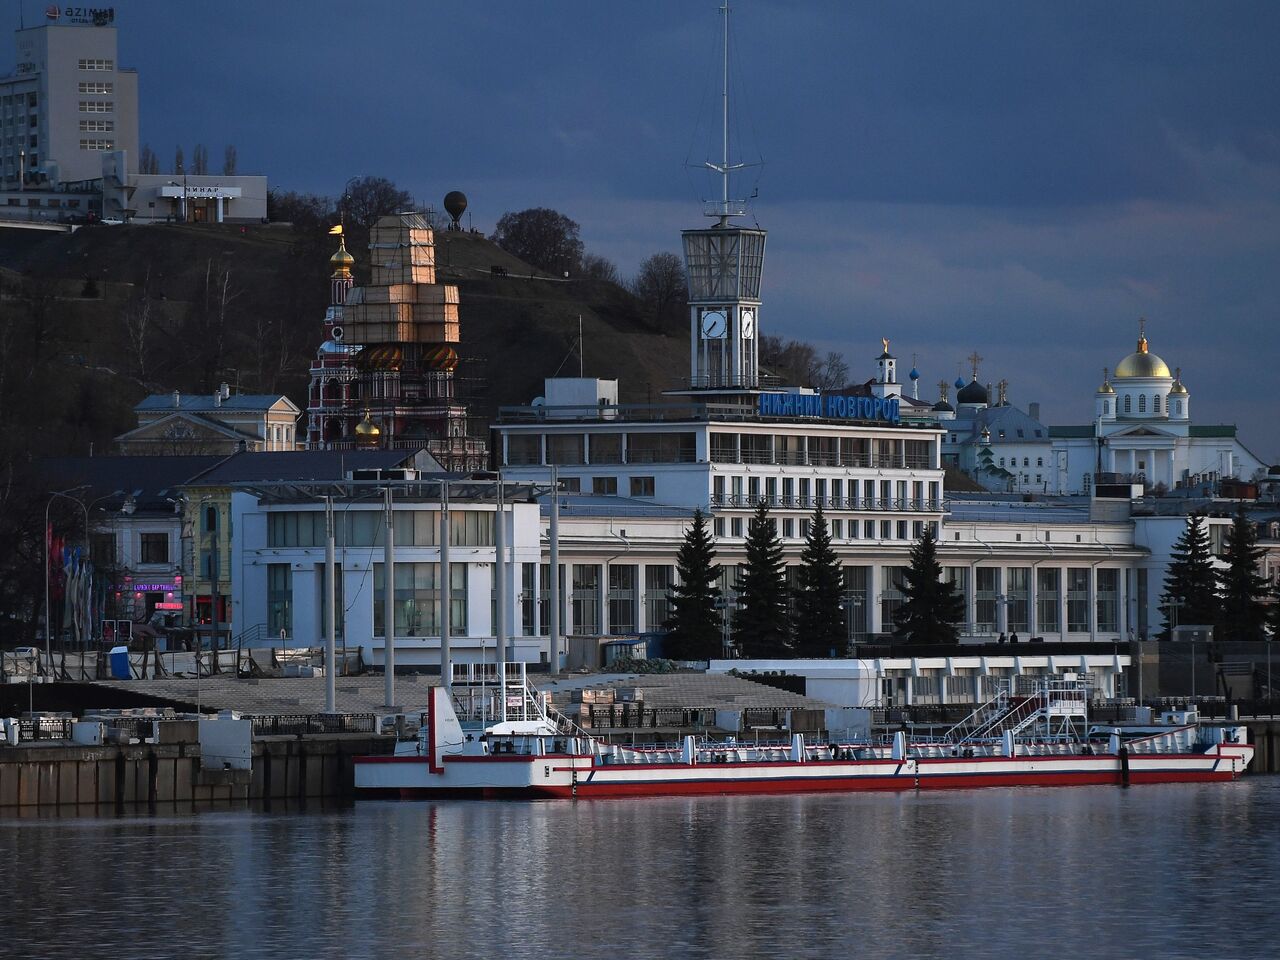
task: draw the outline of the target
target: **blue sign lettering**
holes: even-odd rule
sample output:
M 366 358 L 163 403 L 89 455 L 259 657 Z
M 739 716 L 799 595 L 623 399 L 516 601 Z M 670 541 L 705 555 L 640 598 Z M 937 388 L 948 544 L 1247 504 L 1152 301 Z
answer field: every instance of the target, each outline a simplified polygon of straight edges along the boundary
M 818 418 L 879 422 L 898 424 L 900 420 L 900 402 L 898 398 L 862 397 L 833 394 L 762 393 L 758 397 L 758 412 L 760 416 Z

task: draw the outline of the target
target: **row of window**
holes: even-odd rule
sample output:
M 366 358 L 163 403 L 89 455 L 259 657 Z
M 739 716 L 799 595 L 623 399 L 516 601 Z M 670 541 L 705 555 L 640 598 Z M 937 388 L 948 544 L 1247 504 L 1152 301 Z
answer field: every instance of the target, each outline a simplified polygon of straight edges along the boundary
M 1064 601 L 1067 632 L 1089 633 L 1091 611 L 1099 633 L 1120 631 L 1120 570 L 1100 568 L 1091 592 L 1089 569 L 977 568 L 971 595 L 968 566 L 947 566 L 942 575 L 967 600 L 966 633 L 1061 633 Z M 568 633 L 576 635 L 629 634 L 638 630 L 639 603 L 644 603 L 644 628 L 659 630 L 670 615 L 670 591 L 676 580 L 672 565 L 654 564 L 644 566 L 643 589 L 637 564 L 565 564 L 560 571 L 560 621 Z M 437 563 L 398 563 L 395 568 L 394 611 L 396 636 L 439 636 L 441 590 Z M 521 564 L 519 602 L 520 632 L 526 636 L 545 635 L 549 624 L 550 565 L 526 563 Z M 291 564 L 267 565 L 268 628 L 272 635 L 292 635 L 293 585 Z M 845 615 L 851 637 L 865 635 L 869 621 L 870 566 L 852 565 L 844 567 Z M 902 604 L 906 566 L 881 566 L 880 629 L 889 630 Z M 467 633 L 467 565 L 455 564 L 450 567 L 450 624 L 453 634 Z M 373 634 L 384 637 L 383 565 L 373 564 Z M 742 567 L 722 564 L 717 585 L 734 602 Z M 335 585 L 338 632 L 341 636 L 346 609 L 339 580 Z M 324 630 L 324 567 L 317 566 L 321 588 L 317 595 Z M 789 565 L 785 573 L 790 586 L 798 586 L 799 565 Z M 491 590 L 491 608 L 497 601 Z
M 728 476 L 717 474 L 712 479 L 712 498 L 714 503 L 731 503 L 751 506 L 763 501 L 772 504 L 807 506 L 818 503 L 869 509 L 924 509 L 937 505 L 941 497 L 941 484 L 937 481 L 831 479 L 827 478 L 791 477 Z
M 77 86 L 77 92 L 82 95 L 111 95 L 114 91 L 114 85 L 110 82 L 80 82 Z
M 1018 467 L 1017 457 L 1010 457 L 1008 465 L 1011 467 Z M 1030 467 L 1030 457 L 1022 457 L 1022 467 Z M 1043 457 L 1036 457 L 1036 467 L 1043 467 Z M 1006 464 L 1005 457 L 999 458 L 999 465 L 1003 468 Z
M 97 151 L 109 151 L 115 149 L 114 141 L 102 139 L 82 139 L 78 142 L 80 150 Z
M 113 60 L 109 59 L 101 59 L 90 58 L 86 59 L 79 59 L 77 63 L 77 69 L 91 71 L 109 71 L 115 69 Z
M 114 132 L 114 121 L 110 120 L 79 120 L 79 130 L 82 132 Z
M 324 513 L 316 511 L 281 511 L 268 514 L 268 547 L 324 547 L 326 522 Z M 385 516 L 382 511 L 370 510 L 353 511 L 336 507 L 334 514 L 335 545 L 358 547 L 382 546 L 384 542 Z M 397 546 L 438 546 L 439 510 L 395 510 L 394 515 L 394 539 Z M 454 546 L 494 546 L 494 513 L 481 511 L 450 511 L 450 544 Z
M 831 518 L 829 522 L 829 532 L 832 540 L 918 540 L 926 528 L 931 529 L 936 537 L 938 531 L 937 521 L 881 520 L 863 520 L 840 518 Z M 811 518 L 772 517 L 768 519 L 773 529 L 783 540 L 807 538 L 811 531 Z M 744 538 L 748 527 L 748 517 L 716 517 L 713 521 L 713 532 L 716 537 Z
M 651 498 L 655 496 L 655 478 L 651 476 L 634 476 L 627 479 L 627 496 L 638 498 Z M 596 495 L 617 496 L 619 491 L 619 478 L 610 476 L 591 478 L 591 492 Z M 563 478 L 561 484 L 563 489 L 573 492 L 581 492 L 581 483 L 579 478 Z
M 82 113 L 106 113 L 113 112 L 114 108 L 114 101 L 103 101 L 96 100 L 92 101 L 79 101 L 79 111 Z
M 1117 412 L 1128 414 L 1133 412 L 1133 396 L 1125 395 L 1123 402 L 1117 401 Z M 1183 400 L 1177 400 L 1169 399 L 1166 409 L 1168 413 L 1180 416 L 1183 412 Z M 1151 399 L 1151 411 L 1157 414 L 1161 413 L 1161 394 L 1152 394 Z M 1147 410 L 1147 395 L 1138 395 L 1137 402 L 1137 411 L 1144 414 Z M 1110 400 L 1104 400 L 1103 407 L 1103 414 L 1110 414 Z
M 15 197 L 9 197 L 6 201 L 6 206 L 15 206 L 40 207 L 74 209 L 80 208 L 82 202 L 78 199 L 65 199 L 54 197 L 50 197 L 43 201 L 38 197 L 30 197 L 23 199 Z
M 0 100 L 0 104 L 6 107 L 14 106 L 32 108 L 36 107 L 38 102 L 36 92 L 31 92 L 5 96 Z

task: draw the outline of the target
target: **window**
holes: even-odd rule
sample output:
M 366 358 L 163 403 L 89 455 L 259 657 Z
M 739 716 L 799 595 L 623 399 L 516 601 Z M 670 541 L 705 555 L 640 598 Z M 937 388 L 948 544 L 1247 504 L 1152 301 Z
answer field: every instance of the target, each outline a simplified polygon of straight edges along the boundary
M 1000 589 L 999 576 L 999 569 L 991 567 L 978 567 L 976 571 L 974 608 L 975 612 L 975 632 L 979 634 L 991 634 L 996 632 L 997 620 L 997 597 Z
M 169 562 L 169 537 L 167 533 L 140 533 L 140 563 L 147 564 L 164 564 Z
M 670 615 L 670 602 L 669 593 L 674 584 L 674 567 L 669 565 L 647 565 L 645 569 L 645 580 L 646 628 L 651 631 L 661 629 Z
M 880 523 L 880 537 L 884 540 L 888 540 L 892 538 L 892 521 L 885 520 Z
M 108 120 L 80 120 L 78 129 L 82 132 L 114 132 L 114 121 Z
M 760 502 L 760 477 L 752 476 L 748 478 L 748 503 L 754 506 Z
M 1036 467 L 1043 467 L 1043 457 L 1036 457 Z
M 876 533 L 875 534 L 876 528 L 875 521 L 871 520 L 866 520 L 864 523 L 864 538 L 870 540 L 875 539 Z
M 1003 468 L 1005 465 L 1005 459 L 1006 458 L 1003 457 L 999 458 L 999 460 L 998 465 Z
M 811 521 L 807 518 L 801 518 L 799 526 L 800 538 L 806 538 L 809 536 L 811 528 Z
M 1029 466 L 1029 458 L 1025 457 L 1023 459 L 1023 464 L 1024 468 Z
M 1096 572 L 1096 605 L 1097 629 L 1101 632 L 1117 632 L 1119 628 L 1118 606 L 1119 590 L 1119 571 L 1115 569 L 1098 568 Z
M 1054 633 L 1060 631 L 1059 610 L 1060 604 L 1059 581 L 1059 571 L 1055 569 L 1039 569 L 1037 573 L 1037 583 L 1036 587 L 1037 631 Z
M 898 566 L 884 566 L 881 568 L 883 589 L 881 596 L 881 618 L 882 630 L 887 632 L 892 630 L 895 622 L 896 615 L 903 602 L 902 588 L 905 583 L 905 574 L 908 567 Z
M 783 520 L 783 536 L 786 538 L 794 538 L 794 519 L 788 517 Z
M 572 634 L 577 635 L 596 635 L 600 633 L 599 602 L 600 566 L 593 564 L 575 564 L 571 566 L 572 580 Z
M 725 522 L 723 517 L 716 517 L 713 521 L 713 534 L 717 537 L 723 537 L 725 534 Z
M 270 638 L 292 637 L 292 570 L 290 564 L 267 564 L 267 592 L 268 614 L 267 628 Z
M 592 494 L 612 496 L 617 494 L 617 477 L 594 477 L 592 480 Z
M 1139 412 L 1146 412 L 1146 395 L 1139 395 L 1138 402 L 1138 408 Z
M 1029 620 L 1029 594 L 1031 568 L 1016 567 L 1007 569 L 1006 574 L 1007 579 L 1006 588 L 1007 601 L 1006 612 L 1008 629 L 1012 632 L 1026 633 L 1030 629 Z
M 1069 568 L 1067 572 L 1067 628 L 1069 632 L 1089 632 L 1089 570 L 1085 568 Z
M 1153 412 L 1157 413 L 1161 413 L 1161 399 L 1158 394 L 1153 396 Z
M 908 539 L 908 521 L 904 520 L 899 520 L 895 522 L 896 524 L 896 539 L 903 540 Z
M 115 149 L 114 141 L 99 139 L 81 139 L 79 142 L 79 149 L 89 151 L 110 151 Z
M 549 464 L 566 465 L 578 465 L 585 463 L 584 452 L 584 438 L 582 434 L 547 434 L 546 439 L 547 459 Z
M 114 105 L 112 101 L 93 101 L 79 101 L 79 111 L 83 113 L 107 113 L 113 111 Z
M 562 492 L 578 493 L 581 489 L 581 479 L 578 477 L 559 477 L 560 488 Z
M 394 569 L 394 627 L 396 636 L 417 636 L 440 635 L 439 611 L 441 596 L 438 563 L 396 563 Z M 466 635 L 467 565 L 460 563 L 450 564 L 450 628 L 453 635 Z M 374 588 L 373 592 L 374 634 L 385 637 L 383 614 L 384 604 L 384 564 L 374 563 Z
M 114 70 L 114 61 L 109 59 L 79 59 L 77 68 L 81 70 L 94 71 L 107 71 Z
M 738 538 L 743 536 L 743 519 L 740 517 L 735 517 L 731 519 L 731 533 L 733 537 Z
M 636 632 L 636 588 L 637 566 L 622 564 L 608 566 L 608 630 L 613 634 L 631 634 Z
M 113 84 L 110 82 L 80 82 L 77 86 L 78 93 L 84 95 L 108 95 L 113 94 Z M 35 106 L 33 94 L 31 106 Z
M 1129 414 L 1131 411 L 1131 396 L 1125 396 L 1124 401 L 1124 413 Z
M 589 435 L 589 457 L 592 464 L 619 464 L 623 462 L 622 455 L 621 434 L 594 433 Z
M 1020 428 L 1016 430 L 1016 435 L 1019 439 L 1024 437 L 1024 430 Z

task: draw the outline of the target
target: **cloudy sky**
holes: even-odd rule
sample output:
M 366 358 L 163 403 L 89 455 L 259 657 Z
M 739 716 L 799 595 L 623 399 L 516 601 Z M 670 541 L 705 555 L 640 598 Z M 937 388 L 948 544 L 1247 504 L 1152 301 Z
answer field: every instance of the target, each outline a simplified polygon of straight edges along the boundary
M 900 358 L 916 359 L 928 397 L 975 348 L 983 357 L 981 380 L 1009 379 L 1015 403 L 1039 400 L 1050 423 L 1088 422 L 1101 372 L 1133 349 L 1139 316 L 1146 316 L 1152 350 L 1183 371 L 1197 422 L 1238 422 L 1245 442 L 1264 460 L 1280 461 L 1280 56 L 1280 6 L 1274 3 L 778 2 L 739 0 L 733 8 L 734 130 L 744 158 L 765 162 L 743 175 L 743 192 L 760 191 L 752 213 L 769 232 L 763 327 L 843 352 L 859 376 L 869 376 L 883 335 Z M 216 163 L 226 142 L 237 144 L 242 172 L 264 172 L 274 187 L 337 194 L 351 175 L 383 174 L 436 206 L 450 188 L 467 192 L 475 226 L 488 230 L 503 211 L 549 205 L 578 220 L 588 249 L 613 259 L 625 275 L 652 251 L 678 248 L 678 230 L 701 223 L 699 200 L 711 189 L 690 167 L 715 149 L 720 20 L 714 0 L 413 2 L 121 2 L 117 3 L 122 63 L 140 70 L 142 136 L 168 164 L 176 144 L 204 142 Z M 25 0 L 32 20 L 43 5 Z

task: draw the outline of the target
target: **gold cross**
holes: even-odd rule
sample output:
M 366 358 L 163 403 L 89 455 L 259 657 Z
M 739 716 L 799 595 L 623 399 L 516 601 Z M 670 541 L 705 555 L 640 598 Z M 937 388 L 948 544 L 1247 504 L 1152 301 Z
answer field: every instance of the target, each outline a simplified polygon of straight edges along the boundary
M 975 351 L 966 359 L 971 363 L 973 372 L 973 380 L 977 380 L 979 365 L 984 359 Z

